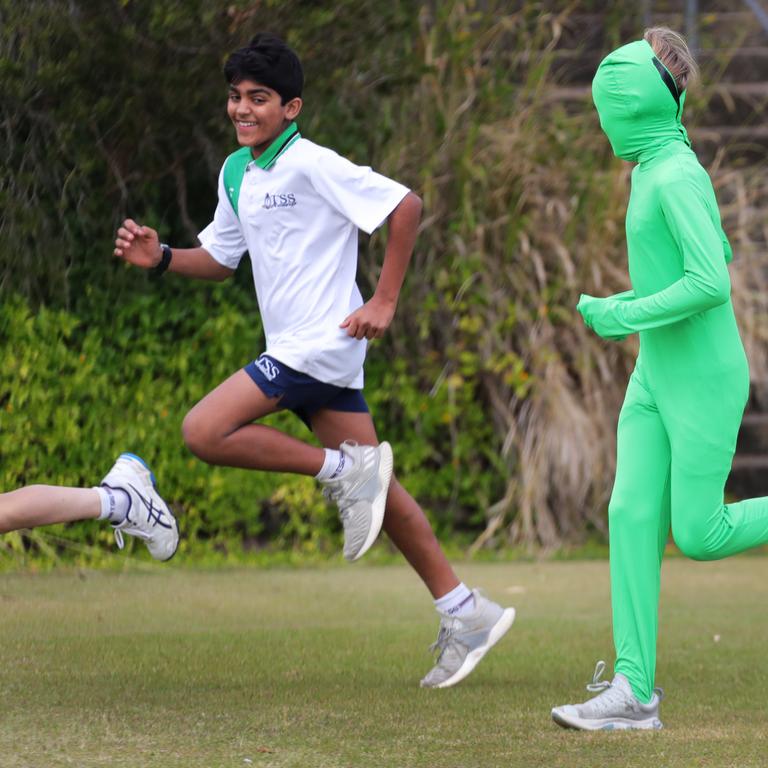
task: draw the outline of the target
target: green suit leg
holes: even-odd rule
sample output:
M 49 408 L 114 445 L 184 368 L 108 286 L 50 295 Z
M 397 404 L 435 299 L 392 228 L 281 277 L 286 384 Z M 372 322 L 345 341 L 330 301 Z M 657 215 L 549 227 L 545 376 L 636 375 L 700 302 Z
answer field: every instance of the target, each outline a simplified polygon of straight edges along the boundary
M 672 529 L 676 544 L 685 555 L 697 560 L 715 560 L 724 558 L 768 542 L 768 498 L 762 497 L 724 505 L 724 487 L 731 468 L 739 428 L 748 392 L 748 376 L 745 368 L 723 375 L 687 381 L 686 397 L 680 391 L 674 399 L 664 399 L 661 410 L 670 440 L 672 454 L 671 471 L 671 495 Z
M 652 696 L 656 661 L 656 643 L 661 564 L 670 526 L 670 443 L 654 399 L 642 381 L 641 367 L 639 363 L 630 380 L 618 424 L 616 477 L 609 507 L 610 562 L 614 639 L 616 654 L 615 671 L 626 675 L 640 701 L 647 703 Z
M 614 643 L 616 650 L 615 671 L 626 676 L 639 700 L 649 702 L 654 688 L 661 562 L 671 523 L 675 541 L 684 554 L 696 560 L 717 560 L 768 542 L 768 496 L 725 505 L 723 501 L 724 486 L 729 474 L 748 386 L 746 371 L 737 371 L 729 377 L 721 376 L 687 381 L 685 391 L 677 391 L 678 397 L 662 397 L 660 405 L 644 380 L 640 362 L 629 383 L 618 426 L 616 478 L 609 508 Z

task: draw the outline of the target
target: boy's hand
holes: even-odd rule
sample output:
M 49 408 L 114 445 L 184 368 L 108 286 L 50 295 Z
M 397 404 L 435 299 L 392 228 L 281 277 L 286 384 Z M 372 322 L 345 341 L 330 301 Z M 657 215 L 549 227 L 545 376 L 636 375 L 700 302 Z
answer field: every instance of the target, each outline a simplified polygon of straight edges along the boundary
M 374 297 L 350 315 L 340 324 L 340 328 L 346 329 L 348 335 L 359 340 L 364 338 L 368 339 L 381 338 L 391 323 L 394 316 L 396 305 Z
M 136 266 L 147 269 L 157 266 L 161 259 L 162 253 L 157 232 L 150 227 L 138 225 L 134 220 L 126 219 L 118 230 L 115 245 L 114 255 Z

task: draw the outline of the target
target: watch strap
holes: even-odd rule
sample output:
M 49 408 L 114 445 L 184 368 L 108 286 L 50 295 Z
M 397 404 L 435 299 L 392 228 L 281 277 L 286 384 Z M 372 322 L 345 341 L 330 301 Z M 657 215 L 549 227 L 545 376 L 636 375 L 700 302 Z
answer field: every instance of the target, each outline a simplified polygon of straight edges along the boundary
M 156 278 L 162 276 L 167 270 L 172 259 L 172 251 L 169 245 L 161 243 L 160 246 L 162 254 L 159 263 L 151 269 L 151 275 Z

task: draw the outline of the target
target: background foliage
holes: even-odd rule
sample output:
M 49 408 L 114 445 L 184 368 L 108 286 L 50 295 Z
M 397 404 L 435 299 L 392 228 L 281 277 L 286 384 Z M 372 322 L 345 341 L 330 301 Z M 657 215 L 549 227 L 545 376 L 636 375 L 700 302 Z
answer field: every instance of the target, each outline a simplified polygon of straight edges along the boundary
M 159 229 L 164 240 L 191 245 L 215 207 L 215 177 L 235 138 L 224 114 L 223 57 L 259 29 L 279 33 L 300 52 L 308 77 L 301 128 L 304 135 L 413 186 L 424 198 L 426 219 L 393 330 L 369 355 L 366 393 L 382 434 L 395 444 L 398 471 L 443 535 L 463 531 L 475 537 L 475 547 L 517 543 L 553 547 L 603 529 L 612 469 L 615 419 L 633 354 L 633 342 L 608 346 L 586 332 L 572 311 L 580 291 L 606 293 L 626 288 L 623 225 L 629 168 L 613 159 L 587 99 L 573 103 L 554 97 L 564 72 L 558 46 L 573 32 L 572 15 L 599 11 L 599 45 L 605 51 L 643 29 L 635 4 L 556 3 L 477 0 L 442 2 L 343 0 L 328 5 L 300 0 L 233 1 L 121 0 L 96 4 L 77 0 L 0 1 L 0 141 L 6 161 L 0 169 L 0 490 L 30 482 L 94 485 L 119 451 L 134 450 L 149 459 L 161 481 L 161 490 L 181 513 L 190 546 L 205 540 L 219 547 L 276 545 L 315 550 L 337 545 L 338 524 L 309 479 L 207 467 L 193 459 L 181 443 L 180 424 L 186 410 L 213 386 L 260 351 L 261 331 L 247 265 L 225 286 L 196 285 L 170 276 L 158 284 L 110 258 L 114 229 L 128 214 Z M 374 286 L 385 240 L 377 235 L 362 242 L 359 278 L 365 294 Z M 754 294 L 744 291 L 749 345 L 766 337 Z M 89 544 L 109 535 L 96 526 L 73 526 L 54 535 Z M 275 423 L 301 436 L 303 427 L 284 414 Z M 21 537 L 5 537 L 7 547 L 27 546 Z

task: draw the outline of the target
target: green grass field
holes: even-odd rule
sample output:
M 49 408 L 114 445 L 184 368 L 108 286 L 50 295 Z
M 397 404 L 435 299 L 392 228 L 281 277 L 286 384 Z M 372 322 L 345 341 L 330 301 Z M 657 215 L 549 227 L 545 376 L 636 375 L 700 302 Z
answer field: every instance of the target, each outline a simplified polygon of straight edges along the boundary
M 485 587 L 491 596 L 518 607 L 518 618 L 509 635 L 463 684 L 445 691 L 422 691 L 417 683 L 431 663 L 426 650 L 438 627 L 427 594 L 405 567 L 340 566 L 308 570 L 252 569 L 202 571 L 173 566 L 113 572 L 14 574 L 0 576 L 1 645 L 0 762 L 1 768 L 63 766 L 157 767 L 330 766 L 763 766 L 768 764 L 768 558 L 748 557 L 711 565 L 672 559 L 665 564 L 658 682 L 667 689 L 662 733 L 582 733 L 561 731 L 548 719 L 550 706 L 581 698 L 597 658 L 611 659 L 607 561 L 467 565 L 459 573 L 468 583 Z

